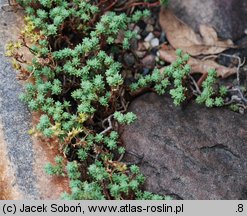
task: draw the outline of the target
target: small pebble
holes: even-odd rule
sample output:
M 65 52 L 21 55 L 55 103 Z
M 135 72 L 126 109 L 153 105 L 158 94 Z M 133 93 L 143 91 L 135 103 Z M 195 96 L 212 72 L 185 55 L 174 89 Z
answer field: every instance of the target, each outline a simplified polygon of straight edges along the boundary
M 141 60 L 143 61 L 141 61 L 144 67 L 147 68 L 151 69 L 154 68 L 155 64 L 155 56 L 153 55 L 148 55 Z
M 153 25 L 149 24 L 148 23 L 145 29 L 147 32 L 153 32 L 154 28 L 153 29 Z
M 243 115 L 245 112 L 244 108 L 240 107 L 239 108 L 239 113 Z
M 136 25 L 133 30 L 135 32 L 138 34 L 140 31 L 140 27 Z
M 144 42 L 143 45 L 147 51 L 151 46 L 152 45 L 148 42 Z
M 149 17 L 150 18 L 146 18 L 145 17 L 144 22 L 148 24 L 153 25 L 155 24 L 155 20 L 152 16 L 151 18 Z
M 153 38 L 150 43 L 151 43 L 151 47 L 155 47 L 159 45 L 159 39 L 157 38 Z
M 159 61 L 159 64 L 162 66 L 166 65 L 165 64 L 165 62 L 163 61 Z
M 134 29 L 136 25 L 133 23 L 132 23 L 128 25 L 128 29 L 133 30 Z
M 247 29 L 245 29 L 244 32 L 247 36 Z
M 149 68 L 143 68 L 143 75 L 145 75 L 149 74 L 150 70 Z
M 139 41 L 142 37 L 141 36 L 141 35 L 138 34 L 136 37 Z
M 129 66 L 130 66 L 134 65 L 135 61 L 134 55 L 131 53 L 125 53 L 124 56 L 124 60 L 128 67 Z
M 133 50 L 137 50 L 138 48 L 138 39 L 134 38 L 133 37 L 130 41 L 130 48 Z
M 154 36 L 152 32 L 148 34 L 144 40 L 146 42 L 151 42 L 152 39 L 154 39 Z
M 135 52 L 138 58 L 143 58 L 146 54 L 146 52 L 144 51 L 137 51 Z
M 136 50 L 141 51 L 146 51 L 146 46 L 145 48 L 144 43 L 145 43 L 147 42 L 143 42 L 139 41 L 138 44 L 138 49 Z
M 157 47 L 153 47 L 150 52 L 151 52 L 152 55 L 157 56 L 158 48 Z

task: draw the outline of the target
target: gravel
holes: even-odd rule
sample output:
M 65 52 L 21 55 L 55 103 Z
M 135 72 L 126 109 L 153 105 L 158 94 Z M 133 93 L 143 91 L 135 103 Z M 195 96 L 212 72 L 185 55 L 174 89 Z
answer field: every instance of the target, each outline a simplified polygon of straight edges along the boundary
M 145 38 L 144 41 L 147 42 L 151 42 L 151 41 L 154 37 L 154 35 L 151 31 Z
M 155 39 L 152 39 L 150 43 L 152 48 L 158 46 L 159 44 L 159 39 L 157 38 L 153 38 Z

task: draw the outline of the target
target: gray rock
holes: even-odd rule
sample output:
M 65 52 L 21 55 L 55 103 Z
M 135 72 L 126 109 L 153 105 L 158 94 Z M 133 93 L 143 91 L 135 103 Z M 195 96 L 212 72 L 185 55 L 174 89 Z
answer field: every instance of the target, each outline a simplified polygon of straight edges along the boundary
M 153 55 L 148 55 L 141 60 L 141 61 L 143 65 L 143 67 L 151 69 L 154 68 L 155 64 L 155 56 Z
M 144 19 L 145 23 L 152 25 L 156 24 L 155 23 L 155 18 L 153 17 L 149 17 Z
M 123 128 L 122 139 L 127 151 L 136 153 L 138 156 L 145 155 L 140 164 L 141 171 L 147 176 L 146 189 L 159 194 L 168 195 L 172 195 L 178 199 L 247 199 L 247 117 L 223 108 L 214 108 L 210 109 L 192 103 L 183 109 L 174 106 L 170 98 L 163 96 L 158 96 L 152 92 L 141 96 L 133 101 L 128 110 L 137 114 L 138 120 L 133 124 Z M 130 154 L 126 154 L 125 161 L 133 162 L 138 161 L 136 157 Z
M 143 47 L 144 45 L 145 50 L 147 50 L 151 48 L 151 44 L 148 42 L 143 42 Z
M 154 29 L 153 25 L 149 24 L 148 23 L 145 30 L 148 32 L 152 32 Z
M 130 67 L 130 66 L 134 65 L 135 61 L 135 58 L 133 54 L 131 53 L 125 53 L 124 56 L 124 60 L 126 64 L 126 65 Z
M 157 47 L 159 44 L 159 39 L 157 38 L 153 38 L 155 39 L 152 39 L 150 43 L 152 48 L 155 47 Z
M 20 20 L 21 14 L 12 13 L 8 12 L 8 13 L 1 10 L 0 13 L 0 34 L 1 36 L 0 49 L 0 112 L 1 122 L 3 126 L 3 131 L 7 147 L 8 155 L 15 171 L 16 183 L 21 192 L 26 199 L 36 199 L 40 198 L 36 183 L 37 180 L 33 168 L 34 154 L 32 146 L 32 141 L 27 132 L 31 125 L 31 116 L 24 104 L 18 98 L 19 94 L 23 91 L 22 87 L 16 78 L 16 73 L 11 66 L 8 59 L 4 56 L 4 46 L 7 41 L 13 39 L 13 36 L 9 36 L 17 34 L 18 29 L 13 27 L 16 25 L 15 21 Z M 9 29 L 16 29 L 16 31 L 11 33 Z M 7 2 L 0 1 L 2 5 Z
M 136 51 L 135 54 L 136 54 L 138 58 L 143 58 L 146 54 L 146 52 L 144 51 Z
M 138 34 L 140 31 L 140 27 L 139 26 L 135 26 L 133 30 L 134 32 Z
M 144 41 L 147 42 L 151 42 L 151 41 L 154 37 L 154 35 L 151 31 L 145 38 Z
M 44 173 L 44 164 L 50 161 L 54 161 L 55 153 L 52 151 L 43 143 L 34 142 L 28 134 L 28 130 L 32 127 L 32 115 L 24 104 L 20 101 L 19 96 L 23 89 L 22 85 L 16 78 L 17 72 L 13 70 L 9 59 L 5 57 L 5 52 L 4 47 L 7 42 L 11 40 L 15 41 L 18 37 L 18 33 L 23 23 L 23 17 L 21 11 L 15 12 L 6 12 L 0 9 L 0 149 L 0 153 L 5 148 L 4 153 L 4 157 L 0 154 L 2 160 L 8 161 L 8 165 L 5 172 L 1 172 L 1 168 L 4 164 L 4 161 L 0 161 L 0 198 L 19 199 L 58 199 L 62 191 L 66 190 L 67 184 L 62 185 L 60 184 L 66 180 L 59 178 L 52 178 Z M 3 196 L 2 191 L 7 188 L 7 183 L 4 185 L 2 181 L 3 180 L 9 178 L 4 173 L 11 173 L 9 183 L 11 182 L 11 187 Z M 0 6 L 8 6 L 8 0 L 0 0 Z M 11 195 L 13 192 L 18 191 L 18 195 Z M 5 188 L 3 190 L 2 186 L 3 184 Z
M 198 2 L 197 0 L 173 0 L 170 6 L 174 11 L 177 16 L 182 20 L 191 26 L 197 31 L 200 24 L 206 24 L 210 25 L 215 28 L 221 38 L 227 39 L 231 39 L 235 40 L 241 38 L 244 34 L 244 32 L 247 27 L 247 0 L 212 0 L 202 1 Z
M 130 41 L 130 48 L 133 50 L 137 50 L 138 48 L 138 38 L 132 38 Z

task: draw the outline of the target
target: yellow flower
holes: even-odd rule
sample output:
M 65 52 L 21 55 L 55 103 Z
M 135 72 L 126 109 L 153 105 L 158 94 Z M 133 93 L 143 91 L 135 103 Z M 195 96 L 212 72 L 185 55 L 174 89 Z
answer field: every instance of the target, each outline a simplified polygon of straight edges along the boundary
M 28 133 L 30 135 L 34 135 L 36 133 L 36 129 L 34 128 L 33 128 L 29 130 Z
M 70 142 L 72 139 L 73 138 L 79 134 L 79 133 L 83 131 L 83 129 L 81 128 L 73 128 L 72 131 L 71 130 L 68 134 L 68 137 L 67 137 L 69 140 Z
M 7 57 L 11 57 L 13 55 L 12 51 L 9 50 L 5 52 L 5 56 Z
M 119 163 L 116 167 L 118 171 L 123 172 L 127 170 L 127 165 L 123 163 Z
M 13 60 L 12 61 L 12 65 L 15 70 L 19 70 L 21 67 L 21 66 L 15 59 Z
M 15 43 L 14 46 L 15 49 L 18 49 L 22 47 L 22 45 L 20 41 L 19 41 Z
M 90 117 L 86 114 L 84 113 L 79 113 L 77 120 L 78 122 L 82 124 L 83 123 Z
M 62 129 L 61 131 L 61 123 L 55 123 L 55 125 L 54 125 L 50 128 L 54 131 L 54 135 L 57 136 L 58 136 L 64 133 Z
M 6 49 L 5 56 L 10 57 L 13 55 L 15 47 L 14 49 L 14 44 L 11 40 L 11 42 L 8 42 L 6 45 Z

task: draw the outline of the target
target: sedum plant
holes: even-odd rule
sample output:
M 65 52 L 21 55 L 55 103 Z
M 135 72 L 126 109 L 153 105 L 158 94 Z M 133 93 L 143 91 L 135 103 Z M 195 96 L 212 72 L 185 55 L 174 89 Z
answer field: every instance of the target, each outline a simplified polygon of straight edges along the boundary
M 181 105 L 189 96 L 189 86 L 191 67 L 187 64 L 190 57 L 188 54 L 183 54 L 183 52 L 180 48 L 176 50 L 177 59 L 172 64 L 168 66 L 163 70 L 156 68 L 153 71 L 151 75 L 141 76 L 138 81 L 131 84 L 130 87 L 131 91 L 134 92 L 141 88 L 151 86 L 158 94 L 162 95 L 167 92 L 172 96 L 173 101 L 176 106 Z M 216 70 L 212 69 L 208 71 L 206 79 L 202 83 L 202 91 L 197 92 L 196 97 L 196 102 L 200 104 L 204 104 L 208 107 L 212 107 L 215 106 L 219 107 L 225 104 L 223 97 L 228 93 L 228 89 L 224 86 L 220 86 L 219 91 L 214 91 L 214 86 L 216 83 L 216 79 L 217 75 Z
M 71 193 L 63 193 L 61 198 L 70 200 L 79 199 L 151 199 L 158 200 L 171 198 L 153 194 L 142 189 L 145 179 L 136 165 L 128 165 L 122 161 L 125 150 L 121 143 L 117 125 L 122 124 L 130 125 L 138 118 L 133 112 L 126 112 L 127 105 L 126 100 L 130 88 L 132 92 L 150 86 L 159 94 L 170 93 L 175 105 L 183 103 L 188 97 L 189 93 L 190 67 L 187 63 L 189 59 L 189 55 L 183 53 L 180 49 L 176 51 L 177 59 L 162 72 L 156 67 L 151 74 L 140 77 L 136 82 L 126 87 L 122 73 L 123 64 L 117 57 L 131 48 L 131 41 L 138 35 L 128 27 L 151 15 L 148 10 L 136 10 L 128 14 L 113 9 L 118 6 L 119 0 L 114 3 L 106 1 L 97 1 L 65 0 L 17 0 L 25 9 L 27 15 L 25 19 L 25 26 L 21 32 L 20 41 L 7 43 L 6 55 L 13 57 L 13 66 L 20 71 L 19 78 L 25 81 L 25 92 L 20 95 L 21 100 L 26 103 L 30 110 L 40 114 L 39 122 L 30 130 L 31 134 L 44 137 L 47 142 L 57 146 L 66 158 L 59 156 L 55 158 L 54 164 L 49 163 L 44 167 L 47 174 L 67 176 L 70 181 Z M 213 87 L 216 81 L 216 74 L 215 70 L 210 70 L 206 79 L 202 85 L 202 90 L 195 100 L 199 103 L 205 103 L 208 107 L 225 105 L 222 97 L 227 94 L 227 87 L 220 87 L 219 91 L 215 91 Z M 26 49 L 31 53 L 31 61 L 26 60 L 21 52 Z M 119 35 L 124 37 L 119 41 Z M 167 0 L 160 3 L 166 4 Z
M 189 55 L 188 54 L 184 54 L 183 55 L 182 50 L 178 49 L 176 52 L 177 56 L 177 60 L 172 63 L 171 65 L 166 67 L 162 72 L 157 68 L 155 68 L 151 75 L 142 76 L 136 83 L 132 83 L 130 87 L 132 91 L 136 91 L 139 88 L 145 87 L 151 85 L 157 93 L 161 95 L 168 91 L 173 99 L 175 105 L 180 105 L 184 100 L 185 102 L 186 97 L 185 95 L 188 89 L 187 88 L 187 82 L 188 76 L 190 72 L 190 67 L 187 63 L 189 59 Z M 173 88 L 170 87 L 172 86 Z
M 227 91 L 226 87 L 222 86 L 220 88 L 220 96 L 213 98 L 214 94 L 215 96 L 215 90 L 214 92 L 213 86 L 215 83 L 217 74 L 215 70 L 212 69 L 208 71 L 208 75 L 206 79 L 202 84 L 203 89 L 200 95 L 196 98 L 196 102 L 200 103 L 198 104 L 206 103 L 204 104 L 208 107 L 218 106 L 222 106 L 224 105 L 224 101 L 222 97 L 223 96 L 227 93 Z
M 123 12 L 114 12 L 114 7 L 118 5 L 117 1 L 113 4 L 103 1 L 89 1 L 73 0 L 69 1 L 63 0 L 17 0 L 18 3 L 24 7 L 26 12 L 25 25 L 21 33 L 20 40 L 16 43 L 10 42 L 7 46 L 6 56 L 12 56 L 14 60 L 13 64 L 20 72 L 19 78 L 25 81 L 25 91 L 20 97 L 23 102 L 27 104 L 30 110 L 40 113 L 40 120 L 29 133 L 44 137 L 46 141 L 53 145 L 57 145 L 60 150 L 67 158 L 66 160 L 59 156 L 55 158 L 55 164 L 48 163 L 45 167 L 47 174 L 67 176 L 70 180 L 71 193 L 63 193 L 61 198 L 68 199 L 163 199 L 166 198 L 143 191 L 142 186 L 145 179 L 136 165 L 128 165 L 121 161 L 122 156 L 125 152 L 124 147 L 120 145 L 119 135 L 114 126 L 116 124 L 131 124 L 136 118 L 135 114 L 126 111 L 125 92 L 124 80 L 122 76 L 122 64 L 111 50 L 116 49 L 120 53 L 131 48 L 131 39 L 136 38 L 136 33 L 130 30 L 129 25 L 151 15 L 148 10 L 136 10 L 128 15 Z M 31 61 L 26 60 L 22 54 L 23 49 L 28 49 L 32 57 Z M 122 42 L 117 40 L 119 33 L 125 33 Z

